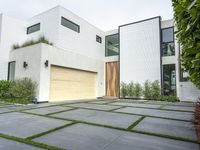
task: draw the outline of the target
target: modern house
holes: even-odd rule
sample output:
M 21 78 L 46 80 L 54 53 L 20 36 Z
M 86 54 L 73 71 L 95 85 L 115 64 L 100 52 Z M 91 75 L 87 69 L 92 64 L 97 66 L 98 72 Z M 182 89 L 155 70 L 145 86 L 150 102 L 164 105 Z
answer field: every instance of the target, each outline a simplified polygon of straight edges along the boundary
M 182 71 L 180 61 L 180 47 L 174 33 L 176 29 L 172 20 L 161 21 L 161 17 L 155 17 L 140 21 L 119 26 L 118 29 L 106 32 L 99 29 L 73 13 L 60 6 L 58 6 L 25 21 L 20 20 L 9 17 L 3 14 L 0 15 L 0 80 L 12 80 L 24 77 L 29 77 L 38 83 L 37 97 L 39 102 L 49 101 L 51 102 L 75 99 L 85 99 L 106 96 L 110 96 L 119 97 L 119 83 L 132 81 L 142 83 L 146 80 L 152 81 L 157 80 L 161 83 L 161 87 L 166 95 L 176 93 L 181 101 L 195 101 L 200 96 L 200 92 L 191 82 L 187 80 L 187 73 Z M 35 40 L 44 35 L 53 45 L 41 43 L 16 49 L 13 49 L 13 44 L 18 44 L 20 45 L 29 40 Z

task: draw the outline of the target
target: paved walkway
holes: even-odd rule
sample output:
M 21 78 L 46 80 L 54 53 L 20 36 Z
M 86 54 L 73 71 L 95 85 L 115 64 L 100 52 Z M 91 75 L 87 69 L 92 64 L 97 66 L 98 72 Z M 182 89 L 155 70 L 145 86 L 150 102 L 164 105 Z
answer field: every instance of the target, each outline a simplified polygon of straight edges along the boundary
M 76 101 L 56 103 L 33 104 L 25 106 L 0 103 L 0 150 L 29 150 L 49 149 L 88 150 L 161 150 L 199 150 L 199 144 L 193 124 L 193 117 L 195 104 L 191 103 L 172 103 L 166 102 L 122 100 L 87 100 L 83 101 Z

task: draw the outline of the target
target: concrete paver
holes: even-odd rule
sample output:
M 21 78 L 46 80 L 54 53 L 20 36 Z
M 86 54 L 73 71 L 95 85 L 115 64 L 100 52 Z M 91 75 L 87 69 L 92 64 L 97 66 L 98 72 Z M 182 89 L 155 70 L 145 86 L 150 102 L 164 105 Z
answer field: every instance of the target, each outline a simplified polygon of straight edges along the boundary
M 176 150 L 180 149 L 181 150 L 198 150 L 198 144 L 196 144 L 164 138 L 135 133 L 126 132 L 113 129 L 106 128 L 89 125 L 83 124 L 76 124 L 59 130 L 49 134 L 42 136 L 38 138 L 34 139 L 34 141 L 39 141 L 46 144 L 72 150 L 134 150 L 132 149 L 141 150 Z
M 69 107 L 59 106 L 53 106 L 51 107 L 47 107 L 34 109 L 23 111 L 26 112 L 38 114 L 47 115 L 45 114 L 53 113 L 61 111 L 65 111 L 66 109 L 66 111 L 74 108 Z
M 0 116 L 0 133 L 2 133 L 10 135 L 19 137 L 24 138 L 52 129 L 72 122 L 68 121 L 66 121 L 49 118 L 38 116 L 21 113 L 17 112 L 12 112 L 14 113 L 10 113 L 2 114 Z
M 133 128 L 133 130 L 143 131 L 151 133 L 156 133 L 161 134 L 168 135 L 185 138 L 186 139 L 197 140 L 196 132 L 194 126 L 192 122 L 179 121 L 175 120 L 164 119 L 158 118 L 147 117 L 143 119 L 138 125 Z
M 53 116 L 63 118 L 71 119 L 75 120 L 79 120 L 88 122 L 95 123 L 103 125 L 108 125 L 118 127 L 126 128 L 132 124 L 134 122 L 140 118 L 140 116 L 135 115 L 117 114 L 119 113 L 106 112 L 93 110 L 79 109 L 75 109 L 77 110 L 73 110 L 65 112 L 59 113 L 52 115 Z
M 0 138 L 0 150 L 44 150 L 40 148 L 38 148 L 33 146 L 18 142 L 2 138 Z
M 144 115 L 148 115 L 158 117 L 170 118 L 175 119 L 185 120 L 189 121 L 193 121 L 193 113 L 189 112 L 185 112 L 173 111 L 164 110 L 154 109 L 138 108 L 128 107 L 124 108 L 122 108 L 114 111 L 116 112 L 120 112 L 136 114 Z
M 103 105 L 99 104 L 94 104 L 84 103 L 80 103 L 78 104 L 74 104 L 68 105 L 66 106 L 78 107 L 83 108 L 87 108 L 101 110 L 110 110 L 119 108 L 122 106 L 117 106 L 107 105 L 103 104 L 105 105 L 101 104 Z
M 114 102 L 116 103 L 111 103 L 111 105 L 115 105 L 126 106 L 141 107 L 150 108 L 158 108 L 162 106 L 163 105 L 146 104 L 140 103 L 130 103 L 118 102 Z

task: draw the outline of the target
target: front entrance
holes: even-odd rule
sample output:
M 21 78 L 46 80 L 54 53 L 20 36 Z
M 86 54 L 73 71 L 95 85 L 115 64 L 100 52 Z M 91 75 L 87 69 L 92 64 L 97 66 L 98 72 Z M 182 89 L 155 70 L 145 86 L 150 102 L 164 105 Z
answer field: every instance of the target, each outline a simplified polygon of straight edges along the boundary
M 119 84 L 119 62 L 117 61 L 115 62 L 107 62 L 106 65 L 106 96 L 117 97 L 119 97 L 119 87 L 120 89 Z

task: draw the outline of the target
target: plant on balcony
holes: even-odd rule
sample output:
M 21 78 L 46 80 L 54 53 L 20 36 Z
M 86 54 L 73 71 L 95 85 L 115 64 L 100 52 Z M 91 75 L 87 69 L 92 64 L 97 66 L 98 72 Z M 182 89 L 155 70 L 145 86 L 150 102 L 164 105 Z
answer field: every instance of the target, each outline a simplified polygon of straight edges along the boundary
M 49 45 L 53 45 L 53 43 L 52 42 L 48 42 L 50 41 L 43 36 L 42 36 L 37 39 L 39 40 L 30 40 L 23 43 L 22 45 L 16 44 L 13 45 L 12 48 L 15 49 L 21 48 L 29 46 L 40 43 L 44 43 Z

